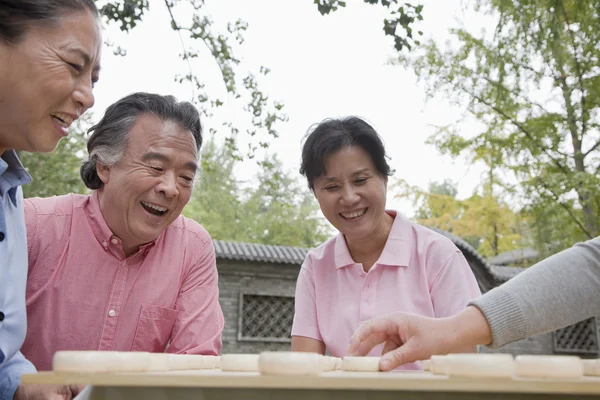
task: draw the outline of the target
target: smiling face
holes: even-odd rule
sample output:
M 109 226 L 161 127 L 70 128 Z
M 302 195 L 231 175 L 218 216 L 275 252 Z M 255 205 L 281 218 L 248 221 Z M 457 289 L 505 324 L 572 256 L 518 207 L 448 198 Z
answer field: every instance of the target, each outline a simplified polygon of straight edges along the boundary
M 382 177 L 378 172 L 369 154 L 359 146 L 348 146 L 328 156 L 324 161 L 325 173 L 314 181 L 314 191 L 322 212 L 331 224 L 350 240 L 363 239 L 371 237 L 382 230 L 385 213 L 387 186 L 387 179 Z
M 139 117 L 130 132 L 127 148 L 121 160 L 115 165 L 108 167 L 99 163 L 97 167 L 98 175 L 104 184 L 103 188 L 99 189 L 100 206 L 104 217 L 110 230 L 122 240 L 125 253 L 129 255 L 137 250 L 139 246 L 154 240 L 177 218 L 191 197 L 198 159 L 195 139 L 190 131 L 171 121 L 163 121 L 152 115 L 144 115 Z
M 56 23 L 48 27 L 32 26 L 17 44 L 10 44 L 0 41 L 0 150 L 8 148 L 33 152 L 48 152 L 53 150 L 61 138 L 67 136 L 69 125 L 95 103 L 91 88 L 98 77 L 102 41 L 98 19 L 87 11 L 81 11 L 65 15 Z

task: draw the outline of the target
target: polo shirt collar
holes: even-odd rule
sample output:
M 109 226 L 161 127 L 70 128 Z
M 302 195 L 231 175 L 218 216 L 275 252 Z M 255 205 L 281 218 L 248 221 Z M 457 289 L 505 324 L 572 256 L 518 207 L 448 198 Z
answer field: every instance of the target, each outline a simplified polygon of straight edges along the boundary
M 381 265 L 405 267 L 409 266 L 413 240 L 412 230 L 410 222 L 401 216 L 394 210 L 385 210 L 388 214 L 395 218 L 383 250 L 376 264 Z M 334 260 L 336 269 L 356 264 L 350 253 L 344 235 L 339 232 L 335 239 L 334 250 Z

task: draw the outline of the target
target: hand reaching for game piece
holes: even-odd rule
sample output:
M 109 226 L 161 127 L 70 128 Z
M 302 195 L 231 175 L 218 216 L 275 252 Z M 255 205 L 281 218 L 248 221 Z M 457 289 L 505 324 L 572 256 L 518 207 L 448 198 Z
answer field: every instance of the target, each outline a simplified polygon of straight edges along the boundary
M 398 312 L 369 320 L 360 326 L 352 336 L 348 352 L 352 355 L 364 356 L 374 347 L 379 344 L 384 343 L 380 365 L 381 371 L 389 371 L 403 364 L 429 359 L 432 355 L 474 351 L 474 347 L 478 344 L 487 344 L 491 342 L 491 331 L 483 314 L 476 307 L 469 307 L 455 316 L 436 319 Z

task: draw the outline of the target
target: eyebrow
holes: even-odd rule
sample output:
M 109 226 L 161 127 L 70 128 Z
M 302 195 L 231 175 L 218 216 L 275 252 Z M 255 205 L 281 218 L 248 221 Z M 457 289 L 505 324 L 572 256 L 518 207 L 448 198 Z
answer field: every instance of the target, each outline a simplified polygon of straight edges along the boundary
M 351 174 L 353 176 L 359 175 L 365 172 L 370 172 L 370 168 L 365 168 L 358 170 Z M 326 182 L 330 182 L 337 181 L 337 178 L 333 177 L 323 177 L 318 179 Z
M 142 161 L 157 160 L 162 161 L 166 163 L 170 162 L 170 159 L 165 155 L 161 153 L 155 152 L 146 152 L 142 157 Z M 191 162 L 186 162 L 183 167 L 193 172 L 194 173 L 196 173 L 198 168 L 197 163 Z
M 79 48 L 68 48 L 67 51 L 71 53 L 76 53 L 82 57 L 84 61 L 85 64 L 88 65 L 91 63 L 91 59 L 89 55 L 86 52 Z M 98 73 L 100 70 L 100 65 L 98 64 L 94 66 L 93 71 L 94 72 Z

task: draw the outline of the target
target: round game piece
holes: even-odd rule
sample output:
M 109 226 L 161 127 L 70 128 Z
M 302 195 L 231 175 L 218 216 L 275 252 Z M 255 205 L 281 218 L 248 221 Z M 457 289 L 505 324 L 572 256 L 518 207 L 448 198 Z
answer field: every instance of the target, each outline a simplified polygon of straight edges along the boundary
M 227 354 L 220 357 L 220 368 L 222 371 L 251 372 L 257 372 L 258 370 L 259 354 Z
M 433 355 L 430 359 L 430 363 L 429 363 L 431 373 L 438 375 L 445 375 L 447 374 L 444 361 L 446 355 Z
M 117 356 L 120 360 L 112 371 L 117 372 L 143 372 L 147 371 L 150 365 L 150 361 L 151 355 L 149 352 L 117 352 Z
M 322 356 L 322 357 L 324 361 L 324 365 L 323 372 L 335 371 L 336 369 L 337 362 L 337 358 L 332 356 Z
M 600 359 L 584 359 L 582 361 L 584 369 L 584 375 L 589 376 L 600 376 Z
M 343 367 L 342 367 L 344 371 L 357 371 L 372 372 L 376 372 L 380 371 L 379 366 L 380 357 L 370 357 L 366 356 L 362 357 L 354 357 L 351 356 L 343 358 Z
M 149 363 L 148 370 L 150 372 L 154 372 L 169 371 L 169 353 L 150 353 Z
M 270 375 L 317 375 L 325 370 L 323 368 L 328 367 L 329 359 L 317 353 L 303 352 L 261 352 L 259 359 L 259 370 L 261 374 Z
M 520 355 L 516 357 L 516 375 L 520 377 L 529 378 L 543 378 L 572 379 L 581 378 L 583 375 L 583 364 L 581 358 L 574 356 L 561 356 L 539 355 Z
M 189 370 L 189 356 L 186 354 L 168 354 L 168 370 Z
M 342 358 L 336 357 L 336 363 L 335 370 L 342 370 L 343 368 L 343 362 Z
M 206 362 L 203 355 L 193 354 L 186 354 L 186 370 L 190 370 L 211 369 L 212 367 L 208 368 L 205 366 Z
M 515 363 L 512 354 L 449 354 L 444 359 L 445 368 L 448 376 L 453 377 L 475 377 L 498 378 L 512 379 L 515 371 Z
M 202 358 L 202 369 L 212 369 L 219 368 L 220 362 L 220 357 L 218 356 L 211 356 L 203 355 Z
M 119 367 L 120 360 L 116 351 L 57 351 L 53 357 L 53 370 L 57 372 L 84 373 L 110 372 Z

